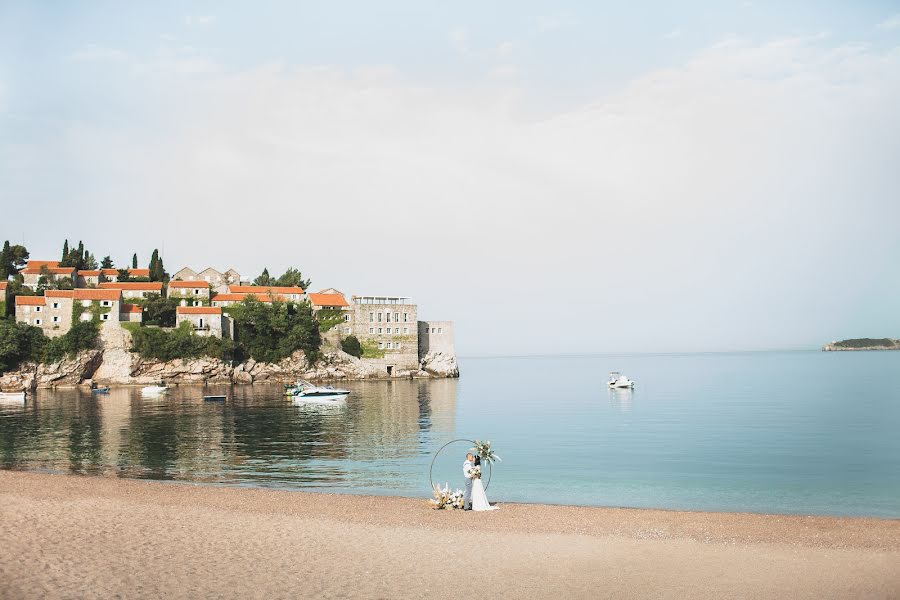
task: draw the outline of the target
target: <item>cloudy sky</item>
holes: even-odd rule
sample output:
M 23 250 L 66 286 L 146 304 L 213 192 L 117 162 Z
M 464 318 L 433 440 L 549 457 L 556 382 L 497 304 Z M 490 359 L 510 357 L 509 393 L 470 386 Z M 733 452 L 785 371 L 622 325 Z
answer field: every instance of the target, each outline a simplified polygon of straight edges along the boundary
M 95 253 L 126 262 L 136 250 L 144 263 L 153 247 L 161 247 L 167 268 L 233 267 L 250 276 L 295 265 L 313 279 L 313 288 L 336 287 L 349 293 L 410 295 L 419 303 L 420 317 L 456 321 L 458 350 L 465 355 L 813 348 L 833 339 L 900 334 L 900 2 L 479 2 L 427 3 L 385 1 L 376 3 L 174 2 L 1 3 L 0 14 L 0 238 L 26 243 L 34 258 L 57 258 L 63 238 L 80 239 Z

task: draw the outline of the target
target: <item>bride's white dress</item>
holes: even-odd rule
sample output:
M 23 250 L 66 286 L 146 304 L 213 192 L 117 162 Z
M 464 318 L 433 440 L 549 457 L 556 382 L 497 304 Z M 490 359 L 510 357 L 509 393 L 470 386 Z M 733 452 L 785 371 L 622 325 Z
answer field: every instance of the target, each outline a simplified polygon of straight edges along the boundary
M 498 508 L 489 504 L 481 478 L 473 480 L 472 491 L 472 511 L 484 511 L 497 510 Z

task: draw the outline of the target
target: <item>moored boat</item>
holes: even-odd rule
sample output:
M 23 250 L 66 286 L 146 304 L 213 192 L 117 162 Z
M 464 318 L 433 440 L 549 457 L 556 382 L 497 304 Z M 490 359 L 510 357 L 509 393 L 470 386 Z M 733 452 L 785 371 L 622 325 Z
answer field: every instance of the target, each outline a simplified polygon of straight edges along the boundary
M 318 386 L 303 380 L 298 380 L 291 395 L 294 403 L 328 403 L 330 404 L 344 402 L 350 394 L 350 390 L 339 389 L 329 386 Z
M 617 372 L 610 372 L 609 375 L 608 388 L 629 389 L 634 387 L 635 383 L 634 381 L 628 379 L 628 377 Z
M 20 392 L 0 392 L 0 402 L 5 403 L 11 403 L 20 404 L 25 403 L 26 399 L 26 395 L 24 391 Z
M 164 385 L 152 385 L 150 386 L 146 386 L 141 389 L 142 395 L 152 396 L 164 394 L 168 391 L 168 387 Z

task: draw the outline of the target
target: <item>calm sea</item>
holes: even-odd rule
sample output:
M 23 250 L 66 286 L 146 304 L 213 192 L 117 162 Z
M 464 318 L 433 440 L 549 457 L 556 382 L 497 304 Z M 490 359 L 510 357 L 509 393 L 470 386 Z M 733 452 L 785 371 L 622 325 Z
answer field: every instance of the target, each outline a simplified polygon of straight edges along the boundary
M 344 407 L 295 406 L 281 396 L 281 386 L 210 387 L 180 386 L 163 399 L 142 399 L 137 389 L 121 388 L 99 397 L 75 390 L 43 392 L 23 406 L 0 404 L 0 468 L 350 493 L 429 497 L 429 468 L 436 449 L 455 438 L 490 439 L 503 461 L 494 467 L 488 491 L 491 500 L 683 509 L 900 517 L 900 352 L 758 352 L 734 353 L 463 359 L 461 380 L 347 383 L 353 393 Z M 461 466 L 468 442 L 449 445 L 433 464 L 436 482 L 462 483 Z M 634 391 L 609 391 L 604 383 L 609 370 L 621 370 L 638 383 Z M 228 392 L 225 403 L 203 403 L 202 394 Z

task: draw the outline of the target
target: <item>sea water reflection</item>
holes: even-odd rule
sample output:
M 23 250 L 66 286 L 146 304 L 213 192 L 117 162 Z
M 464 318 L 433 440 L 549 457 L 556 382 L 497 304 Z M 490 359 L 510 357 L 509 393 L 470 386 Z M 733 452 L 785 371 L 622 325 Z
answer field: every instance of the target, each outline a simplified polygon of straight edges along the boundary
M 281 394 L 281 386 L 178 386 L 159 398 L 143 398 L 138 388 L 116 388 L 106 395 L 92 395 L 89 391 L 77 389 L 40 392 L 36 399 L 23 405 L 0 405 L 0 467 L 86 474 L 266 486 L 337 488 L 358 492 L 387 492 L 417 487 L 418 465 L 430 449 L 432 436 L 446 437 L 454 432 L 456 380 L 433 381 L 357 382 L 348 384 L 353 393 L 345 405 L 334 406 L 314 404 L 295 406 Z M 224 393 L 229 397 L 225 403 L 203 402 L 203 394 Z

